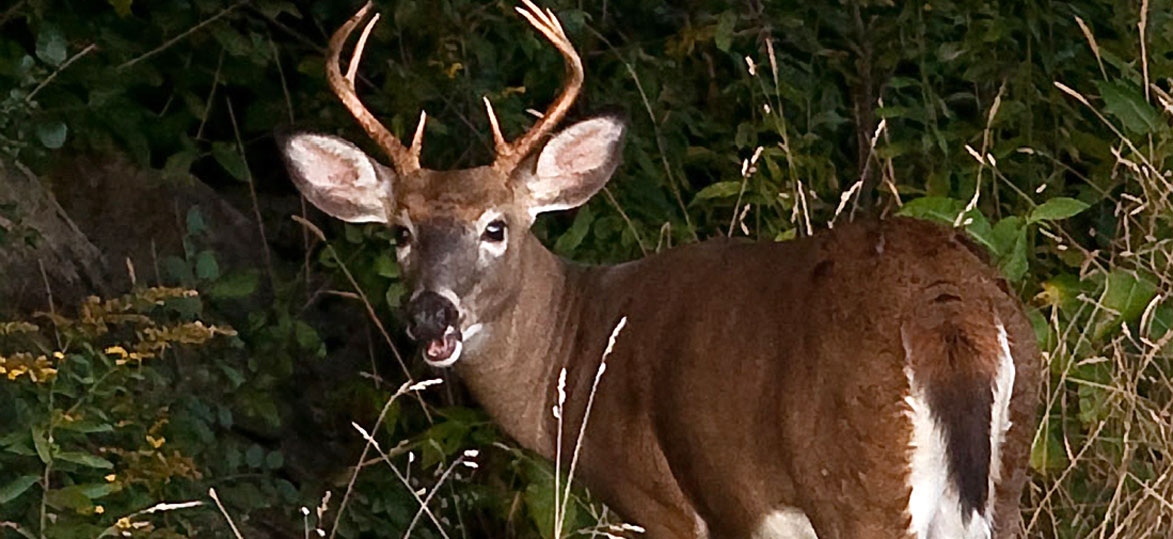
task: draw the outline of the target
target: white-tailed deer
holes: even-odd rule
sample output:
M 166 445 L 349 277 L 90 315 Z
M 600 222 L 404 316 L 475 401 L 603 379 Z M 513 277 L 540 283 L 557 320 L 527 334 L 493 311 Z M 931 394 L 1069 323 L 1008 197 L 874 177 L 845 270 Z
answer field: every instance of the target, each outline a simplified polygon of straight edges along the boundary
M 588 267 L 553 256 L 528 230 L 539 213 L 581 206 L 607 182 L 619 163 L 626 125 L 616 117 L 589 118 L 552 135 L 582 87 L 583 65 L 552 12 L 527 3 L 519 12 L 564 56 L 569 80 L 546 114 L 516 142 L 507 142 L 488 107 L 498 156 L 490 166 L 449 172 L 419 167 L 424 116 L 407 148 L 358 101 L 353 78 L 370 24 L 359 39 L 345 75 L 338 58 L 347 38 L 368 13 L 369 3 L 340 28 L 330 41 L 327 69 L 332 89 L 391 161 L 387 168 L 345 140 L 320 134 L 295 134 L 281 143 L 293 179 L 306 198 L 326 213 L 346 221 L 385 223 L 395 229 L 397 256 L 414 294 L 409 304 L 410 332 L 432 366 L 454 366 L 474 395 L 506 432 L 526 447 L 553 459 L 558 431 L 552 412 L 560 371 L 567 371 L 564 447 L 573 447 L 607 338 L 622 316 L 628 318 L 596 395 L 579 462 L 580 479 L 628 521 L 646 528 L 646 537 L 696 537 L 949 538 L 1008 537 L 1018 532 L 1018 504 L 1034 422 L 1039 365 L 1033 332 L 1012 292 L 960 232 L 913 220 L 866 221 L 783 244 L 712 240 L 615 266 Z

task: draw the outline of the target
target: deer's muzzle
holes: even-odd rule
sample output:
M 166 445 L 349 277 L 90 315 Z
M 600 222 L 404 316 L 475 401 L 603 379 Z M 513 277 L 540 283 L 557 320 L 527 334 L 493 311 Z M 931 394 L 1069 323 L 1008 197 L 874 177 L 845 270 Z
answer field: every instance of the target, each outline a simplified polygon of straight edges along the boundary
M 459 310 L 449 299 L 434 291 L 423 291 L 410 301 L 407 309 L 410 323 L 409 334 L 423 346 L 424 359 L 431 365 L 441 367 L 450 365 L 458 359 L 461 346 L 461 333 L 459 329 Z

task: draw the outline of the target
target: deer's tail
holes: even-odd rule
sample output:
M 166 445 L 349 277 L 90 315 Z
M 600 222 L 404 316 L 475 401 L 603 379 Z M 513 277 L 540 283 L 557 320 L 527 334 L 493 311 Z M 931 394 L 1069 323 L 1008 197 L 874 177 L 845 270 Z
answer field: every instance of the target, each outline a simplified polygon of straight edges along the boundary
M 910 480 L 912 491 L 909 508 L 914 536 L 923 539 L 934 537 L 978 538 L 991 536 L 993 528 L 993 501 L 1001 470 L 1001 450 L 1009 424 L 1010 406 L 1015 370 L 1005 329 L 992 312 L 962 308 L 961 291 L 947 289 L 934 292 L 918 312 L 903 324 L 902 333 L 910 391 L 907 399 L 913 430 L 911 443 Z

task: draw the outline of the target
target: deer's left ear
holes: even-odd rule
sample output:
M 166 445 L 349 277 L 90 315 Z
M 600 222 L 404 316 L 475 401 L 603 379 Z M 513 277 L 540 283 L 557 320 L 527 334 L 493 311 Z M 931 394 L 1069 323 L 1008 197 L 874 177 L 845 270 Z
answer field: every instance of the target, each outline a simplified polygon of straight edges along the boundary
M 528 196 L 527 204 L 531 217 L 546 212 L 572 208 L 583 204 L 604 186 L 620 163 L 626 124 L 616 116 L 603 116 L 579 122 L 561 131 L 546 144 L 538 156 L 533 174 L 523 176 L 524 189 Z

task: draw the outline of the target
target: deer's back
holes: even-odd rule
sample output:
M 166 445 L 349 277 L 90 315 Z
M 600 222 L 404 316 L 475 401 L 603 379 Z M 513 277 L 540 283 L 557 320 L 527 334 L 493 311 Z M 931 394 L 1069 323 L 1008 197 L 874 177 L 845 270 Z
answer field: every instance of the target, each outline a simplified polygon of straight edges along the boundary
M 1036 356 L 1029 324 L 999 276 L 960 234 L 933 224 L 905 219 L 851 224 L 806 239 L 782 243 L 746 243 L 717 239 L 609 269 L 601 284 L 611 291 L 586 309 L 605 319 L 627 315 L 628 332 L 608 362 L 620 372 L 619 391 L 600 394 L 639 411 L 685 496 L 713 529 L 748 538 L 754 523 L 779 506 L 797 506 L 805 511 L 821 532 L 833 537 L 886 536 L 908 528 L 908 462 L 893 462 L 908 454 L 911 426 L 906 417 L 909 388 L 902 324 L 928 315 L 935 301 L 957 299 L 961 308 L 1003 323 L 1015 349 L 1014 358 Z M 1028 360 L 1017 385 L 1029 389 L 1037 374 Z M 1034 414 L 1028 403 L 1020 412 Z

